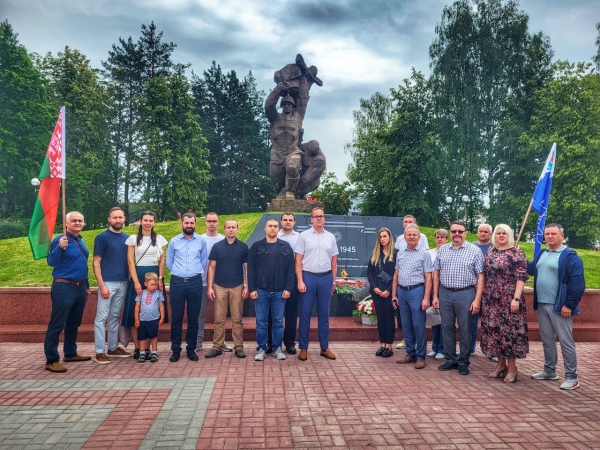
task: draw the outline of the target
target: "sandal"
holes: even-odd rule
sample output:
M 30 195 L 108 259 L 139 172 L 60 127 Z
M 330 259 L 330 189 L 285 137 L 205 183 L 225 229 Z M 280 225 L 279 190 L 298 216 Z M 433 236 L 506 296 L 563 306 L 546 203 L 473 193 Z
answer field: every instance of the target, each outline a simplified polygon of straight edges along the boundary
M 491 378 L 502 378 L 508 375 L 508 368 L 509 367 L 505 366 L 499 368 L 498 367 L 488 375 Z
M 505 377 L 504 379 L 504 383 L 513 383 L 517 381 L 517 379 L 518 371 L 516 371 L 512 373 L 511 372 L 507 372 Z

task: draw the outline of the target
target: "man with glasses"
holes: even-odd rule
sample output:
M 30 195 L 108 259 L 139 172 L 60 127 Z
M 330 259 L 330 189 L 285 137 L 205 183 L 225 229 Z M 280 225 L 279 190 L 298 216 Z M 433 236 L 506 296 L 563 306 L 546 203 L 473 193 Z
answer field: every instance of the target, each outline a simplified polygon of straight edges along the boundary
M 324 229 L 325 214 L 323 208 L 314 208 L 311 213 L 311 219 L 312 227 L 299 235 L 295 250 L 296 273 L 300 295 L 299 357 L 300 361 L 306 361 L 309 338 L 311 314 L 315 299 L 317 303 L 318 319 L 318 332 L 321 350 L 320 355 L 328 359 L 334 360 L 336 358 L 329 348 L 329 310 L 331 297 L 334 287 L 334 277 L 337 272 L 337 261 L 338 249 L 335 236 Z
M 489 249 L 493 246 L 491 241 L 492 233 L 492 226 L 488 224 L 481 224 L 478 228 L 478 240 L 472 243 L 482 251 L 484 261 Z M 478 332 L 478 327 L 479 313 L 472 315 L 472 338 L 471 353 L 475 353 L 476 349 L 477 338 Z M 497 362 L 498 358 L 494 356 L 489 358 L 493 361 Z
M 210 255 L 210 252 L 214 244 L 226 238 L 221 234 L 217 232 L 218 223 L 219 221 L 217 213 L 212 212 L 208 212 L 205 218 L 206 232 L 201 235 L 206 241 L 207 249 L 207 255 Z M 196 350 L 202 350 L 203 346 L 205 322 L 205 316 L 209 301 L 207 294 L 207 281 L 206 277 L 208 272 L 208 258 L 207 260 L 207 266 L 204 267 L 203 278 L 202 303 L 198 319 L 198 330 Z M 225 342 L 221 350 L 226 352 L 230 352 L 234 349 Z
M 471 350 L 472 332 L 471 328 L 472 320 L 471 316 L 479 312 L 484 284 L 484 259 L 480 250 L 472 244 L 466 241 L 466 224 L 461 221 L 456 221 L 451 224 L 450 230 L 452 242 L 441 246 L 434 263 L 433 306 L 440 310 L 444 353 L 446 360 L 438 369 L 444 371 L 452 369 L 458 369 L 461 375 L 468 375 Z M 458 322 L 460 337 L 460 354 L 456 355 L 456 322 Z

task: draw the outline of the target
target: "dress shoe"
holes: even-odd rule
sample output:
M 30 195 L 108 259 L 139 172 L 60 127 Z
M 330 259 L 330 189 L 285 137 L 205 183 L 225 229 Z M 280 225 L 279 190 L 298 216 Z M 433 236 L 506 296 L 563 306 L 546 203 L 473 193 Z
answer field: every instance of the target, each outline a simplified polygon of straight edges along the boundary
M 416 363 L 415 364 L 415 369 L 421 369 L 425 368 L 426 365 L 425 360 L 421 359 L 417 359 Z
M 302 361 L 306 361 L 307 359 L 307 350 L 305 349 L 300 349 L 300 350 L 299 354 L 298 359 Z
M 376 351 L 375 356 L 379 356 L 378 357 L 382 356 L 385 350 L 385 348 L 383 347 L 381 347 Z
M 223 351 L 212 348 L 209 352 L 205 354 L 205 358 L 212 358 L 218 356 L 222 354 L 222 352 Z
M 194 351 L 188 351 L 187 354 L 187 358 L 192 361 L 198 361 L 198 357 Z
M 383 354 L 381 356 L 384 358 L 388 358 L 392 356 L 393 356 L 393 350 L 392 352 L 391 348 L 385 348 Z
M 320 355 L 326 358 L 331 360 L 335 360 L 336 358 L 336 356 L 332 353 L 330 349 L 325 349 L 327 350 L 321 350 Z
M 52 372 L 57 373 L 63 373 L 67 371 L 67 369 L 59 362 L 56 362 L 52 363 L 48 363 L 45 365 L 45 369 Z
M 287 346 L 286 348 L 286 352 L 291 355 L 296 354 L 297 350 L 296 350 L 295 346 Z
M 170 362 L 177 362 L 180 358 L 180 353 L 175 353 L 174 351 L 170 357 Z M 145 358 L 145 355 L 144 356 Z
M 458 368 L 458 364 L 455 362 L 450 361 L 446 361 L 446 362 L 438 367 L 438 370 L 445 371 Z
M 397 361 L 398 364 L 404 364 L 415 363 L 416 361 L 416 357 L 408 355 L 407 355 L 402 359 Z
M 458 370 L 460 375 L 467 375 L 470 373 L 469 366 L 466 364 L 458 364 Z
M 87 356 L 76 354 L 75 356 L 67 357 L 63 357 L 63 362 L 78 362 L 89 361 L 91 360 L 91 356 Z

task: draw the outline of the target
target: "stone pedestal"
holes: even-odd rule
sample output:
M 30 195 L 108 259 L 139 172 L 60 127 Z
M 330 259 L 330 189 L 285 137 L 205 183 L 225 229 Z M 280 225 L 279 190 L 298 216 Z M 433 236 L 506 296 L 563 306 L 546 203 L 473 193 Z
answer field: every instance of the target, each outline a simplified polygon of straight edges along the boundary
M 305 200 L 285 198 L 276 198 L 272 200 L 267 209 L 268 212 L 286 212 L 284 211 L 310 213 L 315 207 L 323 208 L 323 202 L 309 202 Z

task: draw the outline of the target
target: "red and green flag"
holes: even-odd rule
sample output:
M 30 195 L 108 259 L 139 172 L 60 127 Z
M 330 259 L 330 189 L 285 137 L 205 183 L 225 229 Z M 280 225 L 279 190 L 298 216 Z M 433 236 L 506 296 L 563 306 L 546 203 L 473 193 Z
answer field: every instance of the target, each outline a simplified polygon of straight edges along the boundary
M 60 109 L 59 116 L 51 138 L 39 177 L 41 181 L 38 196 L 32 218 L 28 236 L 32 251 L 35 260 L 47 257 L 49 253 L 59 205 L 61 180 L 65 178 L 66 171 L 65 150 L 65 106 Z

